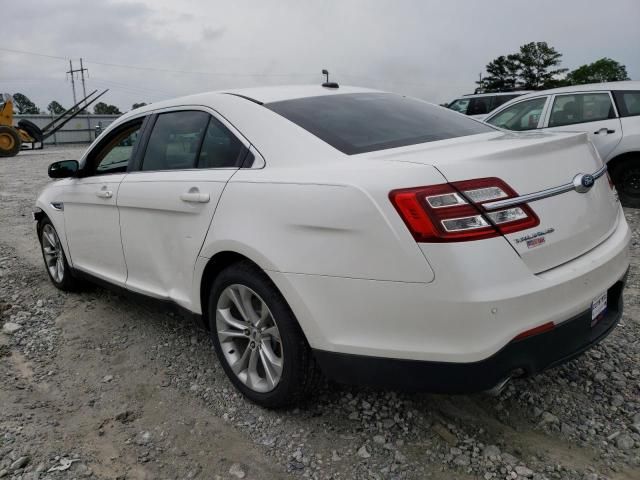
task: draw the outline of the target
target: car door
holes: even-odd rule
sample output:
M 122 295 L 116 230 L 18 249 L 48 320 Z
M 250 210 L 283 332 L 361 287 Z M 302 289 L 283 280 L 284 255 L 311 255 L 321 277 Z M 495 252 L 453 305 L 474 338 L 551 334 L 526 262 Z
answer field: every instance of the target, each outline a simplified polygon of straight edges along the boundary
M 111 131 L 88 152 L 85 158 L 78 178 L 71 179 L 62 196 L 66 234 L 70 254 L 74 268 L 121 286 L 125 283 L 127 271 L 121 242 L 119 213 L 116 202 L 119 188 L 126 174 L 128 163 L 135 153 L 141 128 L 143 123 L 143 118 L 138 118 Z
M 553 95 L 552 104 L 545 121 L 546 128 L 551 131 L 586 132 L 598 151 L 602 159 L 606 161 L 609 155 L 615 148 L 622 138 L 622 127 L 611 94 L 607 91 L 592 91 Z
M 122 242 L 128 273 L 126 284 L 128 289 L 160 298 L 173 300 L 180 304 L 188 304 L 195 262 L 209 227 L 219 199 L 227 182 L 240 166 L 246 157 L 249 145 L 230 124 L 205 109 L 186 108 L 158 113 L 150 121 L 150 133 L 137 170 L 128 174 L 121 184 L 118 193 Z

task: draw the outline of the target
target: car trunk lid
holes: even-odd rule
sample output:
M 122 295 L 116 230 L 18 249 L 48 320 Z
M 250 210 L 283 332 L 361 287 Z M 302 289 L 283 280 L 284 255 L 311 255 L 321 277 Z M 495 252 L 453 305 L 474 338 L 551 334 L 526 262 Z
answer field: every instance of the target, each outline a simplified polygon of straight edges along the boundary
M 488 177 L 500 178 L 521 197 L 530 194 L 541 194 L 526 203 L 539 218 L 540 224 L 530 229 L 504 234 L 505 239 L 534 273 L 542 272 L 567 262 L 585 253 L 605 240 L 616 228 L 620 208 L 615 194 L 610 185 L 601 160 L 585 134 L 560 135 L 554 134 L 498 134 L 479 135 L 406 148 L 401 151 L 377 153 L 378 158 L 387 156 L 388 160 L 429 164 L 438 169 L 449 183 Z M 572 182 L 581 174 L 596 175 L 592 186 L 573 188 Z M 488 203 L 481 210 L 487 211 L 492 207 Z M 584 183 L 589 184 L 588 176 Z

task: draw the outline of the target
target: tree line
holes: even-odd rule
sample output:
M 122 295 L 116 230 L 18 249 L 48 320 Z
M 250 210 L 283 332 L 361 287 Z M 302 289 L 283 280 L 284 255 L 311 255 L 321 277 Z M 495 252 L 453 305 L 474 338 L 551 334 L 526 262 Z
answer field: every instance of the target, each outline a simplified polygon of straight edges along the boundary
M 26 95 L 18 92 L 13 95 L 15 113 L 20 114 L 38 114 L 43 113 L 34 102 L 29 99 Z M 122 113 L 117 106 L 105 103 L 106 102 L 98 102 L 93 109 L 93 114 L 120 114 Z M 52 100 L 47 106 L 47 111 L 53 115 L 61 115 L 66 109 L 62 104 L 55 100 Z M 132 105 L 131 109 L 139 108 L 148 104 L 144 102 L 139 102 Z M 80 113 L 85 114 L 91 113 L 85 110 Z
M 566 86 L 605 82 L 629 80 L 625 66 L 610 58 L 604 57 L 592 63 L 583 65 L 571 71 L 561 67 L 562 54 L 545 42 L 532 42 L 521 46 L 517 52 L 497 57 L 486 65 L 486 76 L 475 82 L 477 86 L 476 93 L 522 90 L 540 90 Z

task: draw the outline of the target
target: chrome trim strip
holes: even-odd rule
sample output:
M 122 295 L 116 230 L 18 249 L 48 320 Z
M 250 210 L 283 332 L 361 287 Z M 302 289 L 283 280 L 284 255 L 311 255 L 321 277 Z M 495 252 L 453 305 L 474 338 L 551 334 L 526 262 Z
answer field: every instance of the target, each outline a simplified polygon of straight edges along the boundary
M 481 205 L 486 210 L 491 211 L 514 206 L 547 198 L 575 190 L 575 185 L 572 179 L 571 182 L 558 186 L 509 199 L 491 202 Z M 603 176 L 607 170 L 606 163 L 605 165 L 592 174 L 592 176 L 595 180 Z

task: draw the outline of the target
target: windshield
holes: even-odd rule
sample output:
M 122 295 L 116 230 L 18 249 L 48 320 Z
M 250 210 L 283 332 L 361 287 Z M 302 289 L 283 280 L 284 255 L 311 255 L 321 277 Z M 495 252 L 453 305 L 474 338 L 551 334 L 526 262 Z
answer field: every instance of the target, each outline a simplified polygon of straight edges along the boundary
M 492 128 L 443 108 L 419 100 L 388 93 L 357 93 L 355 94 L 341 94 L 302 98 L 271 103 L 265 106 L 303 128 L 337 149 L 349 155 L 490 132 Z

